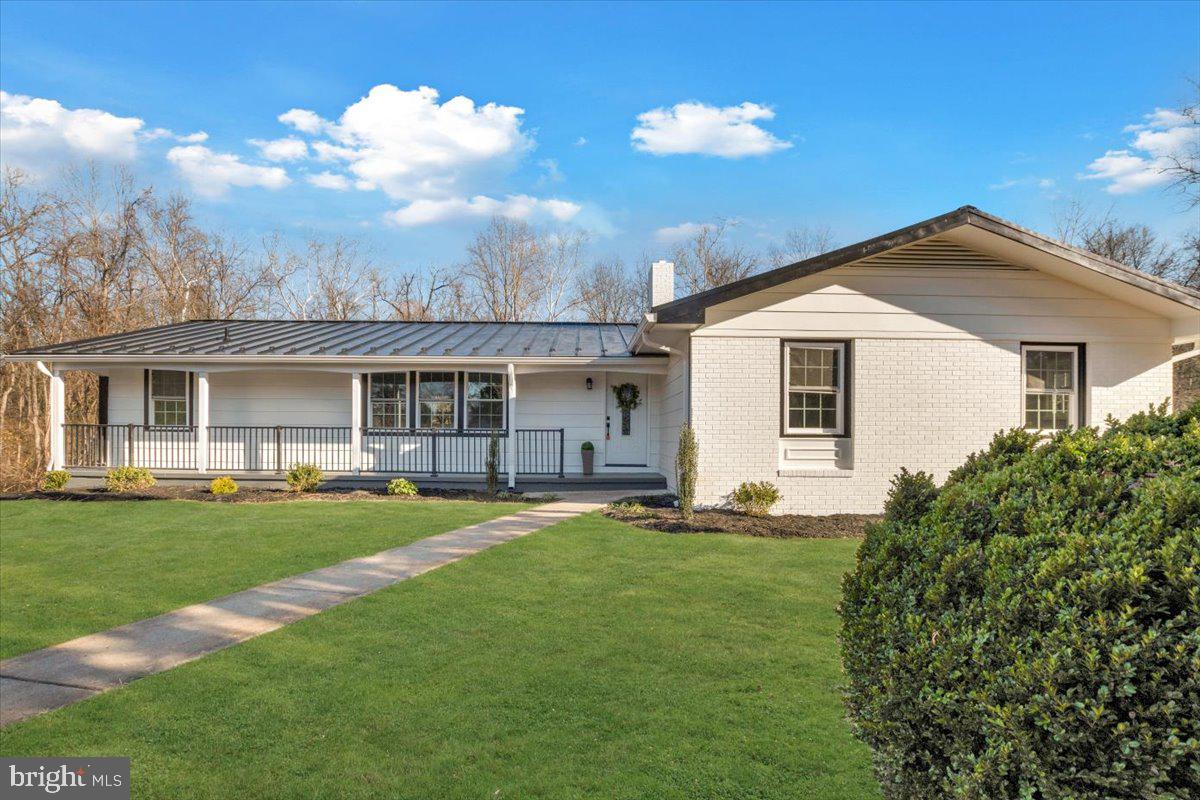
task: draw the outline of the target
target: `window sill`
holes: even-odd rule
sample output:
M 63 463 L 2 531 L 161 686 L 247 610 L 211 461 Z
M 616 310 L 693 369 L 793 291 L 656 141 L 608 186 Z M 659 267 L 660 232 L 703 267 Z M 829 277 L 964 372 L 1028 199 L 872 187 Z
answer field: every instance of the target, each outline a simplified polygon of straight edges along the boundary
M 778 477 L 830 478 L 852 478 L 854 474 L 854 469 L 814 469 L 798 468 L 796 469 L 780 469 L 776 472 Z

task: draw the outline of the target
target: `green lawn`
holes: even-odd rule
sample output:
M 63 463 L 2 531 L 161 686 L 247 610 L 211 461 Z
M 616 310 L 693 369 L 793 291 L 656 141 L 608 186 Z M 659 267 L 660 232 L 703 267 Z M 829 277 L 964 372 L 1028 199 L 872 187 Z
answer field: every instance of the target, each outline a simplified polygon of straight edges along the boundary
M 671 535 L 645 531 L 591 514 L 498 547 L 211 656 L 0 732 L 0 751 L 7 755 L 98 754 L 132 756 L 135 798 L 547 798 L 760 798 L 878 798 L 865 749 L 850 737 L 840 704 L 835 605 L 840 575 L 851 567 L 856 541 L 752 539 L 725 535 Z
M 507 503 L 420 501 L 406 502 L 302 501 L 266 504 L 232 504 L 183 501 L 78 502 L 25 500 L 0 502 L 0 659 L 331 564 L 411 542 L 417 539 L 517 511 L 529 506 Z

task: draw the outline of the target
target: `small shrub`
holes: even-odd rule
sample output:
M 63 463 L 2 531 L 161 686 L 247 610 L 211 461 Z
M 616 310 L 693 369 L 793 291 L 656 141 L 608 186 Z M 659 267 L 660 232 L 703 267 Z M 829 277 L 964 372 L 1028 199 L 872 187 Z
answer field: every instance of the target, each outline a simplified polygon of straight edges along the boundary
M 593 443 L 589 441 L 586 441 L 581 444 L 581 451 L 594 451 L 594 447 Z
M 123 466 L 108 470 L 105 477 L 105 486 L 108 491 L 116 493 L 123 493 L 139 491 L 155 486 L 156 481 L 148 469 L 130 466 Z
M 486 463 L 486 477 L 487 491 L 493 494 L 497 491 L 499 480 L 499 464 L 500 460 L 499 441 L 499 437 L 494 431 L 489 438 L 488 445 Z
M 386 491 L 388 495 L 413 497 L 418 495 L 418 489 L 410 480 L 403 478 L 397 478 L 388 482 Z
M 870 746 L 885 797 L 918 800 L 953 798 L 1159 798 L 1175 800 L 1200 796 L 1200 582 L 1200 406 L 1173 416 L 1151 410 L 1101 433 L 1089 428 L 1064 432 L 1038 445 L 1021 433 L 1001 433 L 987 450 L 969 458 L 919 519 L 892 518 L 870 527 L 842 588 L 842 656 L 847 678 L 846 703 L 855 734 Z
M 938 491 L 931 475 L 922 471 L 912 473 L 902 466 L 899 473 L 892 479 L 884 509 L 885 520 L 908 522 L 915 522 L 929 510 L 937 496 Z
M 41 488 L 45 491 L 61 491 L 66 487 L 71 477 L 70 473 L 65 470 L 53 470 L 45 473 Z
M 764 481 L 762 482 L 744 482 L 732 493 L 731 498 L 736 507 L 745 514 L 757 517 L 767 516 L 770 510 L 780 499 L 780 494 L 778 488 L 770 482 Z
M 294 464 L 285 477 L 290 490 L 298 493 L 315 491 L 324 480 L 323 472 L 316 464 L 308 463 Z
M 676 457 L 676 480 L 681 514 L 686 519 L 690 519 L 694 511 L 695 491 L 698 468 L 698 445 L 693 428 L 685 424 L 680 428 L 678 449 Z
M 210 492 L 214 495 L 227 495 L 237 493 L 239 488 L 233 478 L 229 476 L 221 476 L 213 479 L 210 485 Z
M 641 502 L 635 501 L 617 501 L 609 505 L 610 510 L 624 516 L 637 517 L 645 516 L 647 513 L 647 509 Z

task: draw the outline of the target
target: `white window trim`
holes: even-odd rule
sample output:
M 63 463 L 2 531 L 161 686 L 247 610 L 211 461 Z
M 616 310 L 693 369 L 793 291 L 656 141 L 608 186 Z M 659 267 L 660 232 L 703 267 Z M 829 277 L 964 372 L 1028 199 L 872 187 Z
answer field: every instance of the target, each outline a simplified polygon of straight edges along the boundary
M 1031 392 L 1027 384 L 1027 352 L 1034 351 L 1068 352 L 1072 354 L 1072 381 L 1073 389 L 1070 393 L 1071 400 L 1068 405 L 1068 425 L 1072 428 L 1080 427 L 1079 418 L 1080 400 L 1083 389 L 1080 384 L 1079 364 L 1080 358 L 1080 345 L 1061 345 L 1021 344 L 1021 411 L 1020 424 L 1025 430 L 1045 435 L 1052 435 L 1059 432 L 1053 429 L 1032 428 L 1026 427 L 1027 409 L 1027 394 L 1034 393 L 1053 395 L 1066 393 L 1061 391 Z
M 151 427 L 172 428 L 187 427 L 191 418 L 191 406 L 190 387 L 191 381 L 190 372 L 183 370 L 161 370 L 149 369 L 149 423 Z M 183 424 L 161 424 L 156 421 L 155 404 L 157 400 L 180 400 L 178 396 L 155 395 L 154 390 L 154 376 L 156 372 L 160 373 L 173 372 L 181 372 L 184 376 L 184 388 L 183 399 L 185 404 L 184 419 Z
M 406 370 L 398 373 L 394 372 L 385 374 L 402 374 L 404 378 L 405 393 L 403 402 L 399 404 L 403 422 L 408 423 L 410 396 L 410 373 Z M 367 428 L 379 427 L 373 425 L 373 405 L 374 399 L 371 393 L 371 385 L 375 373 L 367 373 L 367 385 L 366 389 L 367 403 Z M 405 424 L 396 429 L 409 429 L 409 425 Z M 387 428 L 380 428 L 386 431 Z
M 431 369 L 416 371 L 416 393 L 415 397 L 416 413 L 416 428 L 425 429 L 420 391 L 421 377 L 424 372 L 435 373 L 447 373 L 455 376 L 452 382 L 453 387 L 452 408 L 452 426 L 439 430 L 457 430 L 459 426 L 459 387 L 458 372 L 453 370 L 441 370 Z
M 469 428 L 469 405 L 472 401 L 467 393 L 463 398 L 463 426 L 465 430 L 478 430 L 482 431 L 493 430 L 502 431 L 507 430 L 507 413 L 508 409 L 507 376 L 503 373 L 481 370 L 463 370 L 463 383 L 465 392 L 470 381 L 470 374 L 499 376 L 501 380 L 501 396 L 499 400 L 483 402 L 496 402 L 500 404 L 502 413 L 500 426 L 494 429 L 480 428 Z
M 785 341 L 783 355 L 782 408 L 784 434 L 789 435 L 845 436 L 845 420 L 846 394 L 845 390 L 846 368 L 846 344 L 842 342 L 816 341 Z M 835 395 L 836 423 L 835 428 L 794 428 L 789 425 L 790 413 L 789 397 L 790 381 L 790 349 L 826 349 L 838 351 L 837 387 Z M 819 387 L 812 387 L 820 391 Z

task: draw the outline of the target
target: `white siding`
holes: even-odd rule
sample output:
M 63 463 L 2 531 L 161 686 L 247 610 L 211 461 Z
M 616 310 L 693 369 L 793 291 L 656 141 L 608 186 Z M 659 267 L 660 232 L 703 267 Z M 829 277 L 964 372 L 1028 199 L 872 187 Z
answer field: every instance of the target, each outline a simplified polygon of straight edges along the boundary
M 681 348 L 682 355 L 671 354 L 668 358 L 668 372 L 663 378 L 663 392 L 660 415 L 659 436 L 659 471 L 666 477 L 670 488 L 675 490 L 675 461 L 678 448 L 679 429 L 687 422 L 688 412 L 688 357 L 689 341 L 685 339 Z
M 581 444 L 587 440 L 595 446 L 594 464 L 596 472 L 613 471 L 622 472 L 637 471 L 627 467 L 610 470 L 605 469 L 605 450 L 606 376 L 603 371 L 557 371 L 553 372 L 517 373 L 517 428 L 564 428 L 565 473 L 582 473 Z M 657 465 L 659 456 L 660 422 L 659 406 L 663 390 L 663 376 L 649 374 L 647 382 L 647 414 L 649 443 L 647 465 Z M 586 380 L 591 377 L 594 389 L 586 389 Z

